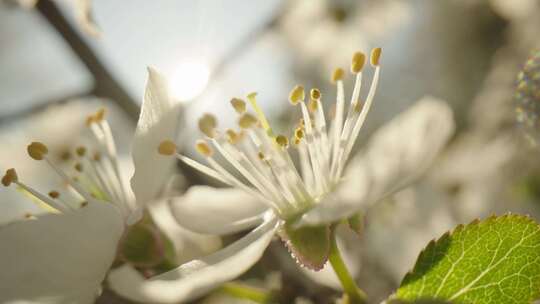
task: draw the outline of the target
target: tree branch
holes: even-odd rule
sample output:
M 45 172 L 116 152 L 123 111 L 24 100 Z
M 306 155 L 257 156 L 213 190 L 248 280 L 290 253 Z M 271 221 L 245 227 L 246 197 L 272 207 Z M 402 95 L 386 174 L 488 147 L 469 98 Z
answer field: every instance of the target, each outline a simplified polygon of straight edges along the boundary
M 132 98 L 112 75 L 97 56 L 92 49 L 81 36 L 71 25 L 66 19 L 55 4 L 49 0 L 40 0 L 37 4 L 37 9 L 41 14 L 62 37 L 72 50 L 86 67 L 93 77 L 95 82 L 91 94 L 101 97 L 108 98 L 117 103 L 123 108 L 128 115 L 134 119 L 138 118 L 139 108 L 138 103 Z

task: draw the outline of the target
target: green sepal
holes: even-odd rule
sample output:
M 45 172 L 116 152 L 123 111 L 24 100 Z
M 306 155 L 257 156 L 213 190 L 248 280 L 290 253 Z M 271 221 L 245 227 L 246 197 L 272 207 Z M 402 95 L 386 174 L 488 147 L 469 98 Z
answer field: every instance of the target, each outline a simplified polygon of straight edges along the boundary
M 364 215 L 362 212 L 358 212 L 352 216 L 347 219 L 347 223 L 349 228 L 357 234 L 359 235 L 363 232 L 364 226 Z
M 136 268 L 144 275 L 149 277 L 178 267 L 175 247 L 171 240 L 160 230 L 156 226 L 152 218 L 148 212 L 144 212 L 140 221 L 128 227 L 118 246 L 117 257 L 113 265 L 113 269 L 125 263 L 130 264 Z
M 280 233 L 281 237 L 293 258 L 301 265 L 312 270 L 321 270 L 328 259 L 331 244 L 330 243 L 330 236 L 331 230 L 329 226 L 308 226 L 295 229 L 290 225 L 285 225 L 283 229 Z
M 171 240 L 165 235 L 160 230 L 160 236 L 163 242 L 164 248 L 164 253 L 162 262 L 155 266 L 154 269 L 157 273 L 162 273 L 173 269 L 179 266 L 177 262 L 176 251 L 174 246 Z
M 134 265 L 135 267 L 150 268 L 160 264 L 164 259 L 164 245 L 158 230 L 152 226 L 141 222 L 134 225 L 130 226 L 120 242 L 119 247 L 119 258 L 125 262 Z

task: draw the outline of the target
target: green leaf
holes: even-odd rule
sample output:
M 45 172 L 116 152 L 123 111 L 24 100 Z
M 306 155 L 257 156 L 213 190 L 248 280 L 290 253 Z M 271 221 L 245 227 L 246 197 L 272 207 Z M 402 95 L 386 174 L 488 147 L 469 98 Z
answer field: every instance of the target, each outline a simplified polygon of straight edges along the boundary
M 507 215 L 500 217 L 491 217 L 483 221 L 475 221 L 465 226 L 460 225 L 451 233 L 444 234 L 439 240 L 430 242 L 427 247 L 420 255 L 413 270 L 406 275 L 393 298 L 409 301 L 429 298 L 450 301 L 454 303 L 494 304 L 499 303 L 529 303 L 540 297 L 540 226 L 530 218 L 516 215 Z
M 423 299 L 423 300 L 410 301 L 398 300 L 389 300 L 391 301 L 384 303 L 387 304 L 450 304 L 452 303 L 440 300 Z
M 280 234 L 291 254 L 299 264 L 313 270 L 318 270 L 322 269 L 327 260 L 330 250 L 330 228 L 327 226 L 310 226 L 302 227 L 298 229 L 294 229 L 286 224 L 284 229 Z

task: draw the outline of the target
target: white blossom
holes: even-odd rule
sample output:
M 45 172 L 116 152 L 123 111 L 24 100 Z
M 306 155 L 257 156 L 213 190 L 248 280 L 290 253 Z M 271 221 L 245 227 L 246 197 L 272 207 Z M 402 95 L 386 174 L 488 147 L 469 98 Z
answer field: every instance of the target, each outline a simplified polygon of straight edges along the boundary
M 166 140 L 159 145 L 159 152 L 165 155 L 174 155 L 188 165 L 232 187 L 228 188 L 214 188 L 206 186 L 193 186 L 182 196 L 174 200 L 171 206 L 179 224 L 195 232 L 222 235 L 241 231 L 255 227 L 252 231 L 227 247 L 208 256 L 188 262 L 173 270 L 147 280 L 134 270 L 123 266 L 109 275 L 110 286 L 124 297 L 141 302 L 148 301 L 155 303 L 175 303 L 194 299 L 243 273 L 257 262 L 276 233 L 286 238 L 290 230 L 329 225 L 351 217 L 411 182 L 428 167 L 452 134 L 454 127 L 451 111 L 446 104 L 433 98 L 425 98 L 378 131 L 360 154 L 347 165 L 353 146 L 372 103 L 380 72 L 379 59 L 381 49 L 375 49 L 370 58 L 375 71 L 365 102 L 360 102 L 360 89 L 365 56 L 359 52 L 354 55 L 351 68 L 357 79 L 349 104 L 345 104 L 345 92 L 343 83 L 344 71 L 339 68 L 332 76 L 337 88 L 337 94 L 334 117 L 330 120 L 323 110 L 321 93 L 316 89 L 311 90 L 310 99 L 306 104 L 304 89 L 300 86 L 294 87 L 289 99 L 293 105 L 300 107 L 302 118 L 290 140 L 288 136 L 276 134 L 257 103 L 255 92 L 246 96 L 255 113 L 250 113 L 244 100 L 237 98 L 230 100 L 239 117 L 240 131 L 228 130 L 222 133 L 217 130 L 217 119 L 208 113 L 199 120 L 199 127 L 206 138 L 196 143 L 197 150 L 206 158 L 207 166 L 179 153 L 174 141 Z M 293 244 L 289 246 L 300 262 L 313 269 L 320 269 L 323 265 L 310 263 L 296 252 Z M 233 170 L 228 170 L 215 159 L 214 148 L 220 155 Z M 299 167 L 293 163 L 292 150 L 299 156 Z
M 2 184 L 17 189 L 37 202 L 45 210 L 43 214 L 28 214 L 27 218 L 0 226 L 0 242 L 4 244 L 0 253 L 1 280 L 0 293 L 0 302 L 28 301 L 50 303 L 93 303 L 100 290 L 100 286 L 116 256 L 117 247 L 127 228 L 138 221 L 146 204 L 155 199 L 175 161 L 161 157 L 147 146 L 153 145 L 157 134 L 173 137 L 175 133 L 177 110 L 172 107 L 160 75 L 154 69 L 149 69 L 149 77 L 132 151 L 135 171 L 131 180 L 132 188 L 126 187 L 127 183 L 123 178 L 111 129 L 104 117 L 105 113 L 101 110 L 88 117 L 87 124 L 93 134 L 95 147 L 80 146 L 75 149 L 75 162 L 69 170 L 62 168 L 50 154 L 47 146 L 40 142 L 32 142 L 27 149 L 30 156 L 48 166 L 66 186 L 60 189 L 42 192 L 25 183 L 23 175 L 19 177 L 15 169 L 8 169 L 2 180 Z M 17 203 L 8 201 L 3 204 Z

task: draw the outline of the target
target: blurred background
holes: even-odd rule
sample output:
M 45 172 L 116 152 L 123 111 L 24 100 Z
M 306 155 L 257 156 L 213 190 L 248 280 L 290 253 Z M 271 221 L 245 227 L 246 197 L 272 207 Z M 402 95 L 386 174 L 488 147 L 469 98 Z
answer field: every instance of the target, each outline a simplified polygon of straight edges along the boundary
M 515 98 L 518 74 L 540 45 L 540 0 L 496 0 L 400 1 L 396 0 L 280 1 L 211 0 L 188 1 L 165 0 L 93 1 L 58 0 L 20 1 L 0 0 L 0 170 L 16 165 L 32 184 L 44 183 L 43 172 L 26 158 L 25 147 L 32 140 L 45 140 L 59 155 L 77 140 L 86 116 L 102 105 L 106 105 L 120 152 L 128 153 L 149 66 L 154 66 L 166 75 L 175 100 L 184 107 L 181 136 L 188 154 L 195 139 L 199 137 L 196 121 L 205 111 L 215 114 L 223 125 L 233 124 L 235 117 L 229 107 L 229 98 L 257 91 L 262 106 L 271 118 L 280 122 L 285 130 L 292 120 L 287 101 L 288 92 L 296 84 L 320 88 L 330 96 L 335 94 L 329 80 L 331 71 L 337 67 L 347 68 L 353 51 L 382 47 L 382 69 L 379 89 L 358 146 L 378 127 L 425 95 L 431 95 L 446 101 L 454 110 L 458 129 L 452 141 L 437 162 L 418 184 L 375 206 L 368 214 L 365 235 L 352 241 L 361 244 L 354 254 L 361 263 L 358 267 L 358 280 L 375 304 L 387 297 L 413 263 L 418 253 L 428 241 L 458 224 L 495 213 L 516 212 L 529 214 L 540 221 L 540 170 L 537 145 L 538 108 L 523 106 L 539 101 L 537 90 L 529 97 Z M 298 286 L 306 299 L 324 303 L 336 294 L 329 288 L 322 288 L 313 280 L 299 274 L 291 259 L 285 258 L 276 244 L 258 267 L 266 271 L 281 269 L 283 285 Z M 189 171 L 184 171 L 188 184 L 208 182 Z M 123 302 L 105 291 L 101 303 Z M 526 120 L 516 120 L 516 110 L 527 110 Z M 1 200 L 13 199 L 8 191 L 0 190 Z M 14 211 L 23 214 L 33 207 L 29 204 Z M 87 8 L 96 27 L 85 22 Z M 529 84 L 538 90 L 539 78 L 532 78 Z M 256 269 L 246 277 L 262 277 Z

